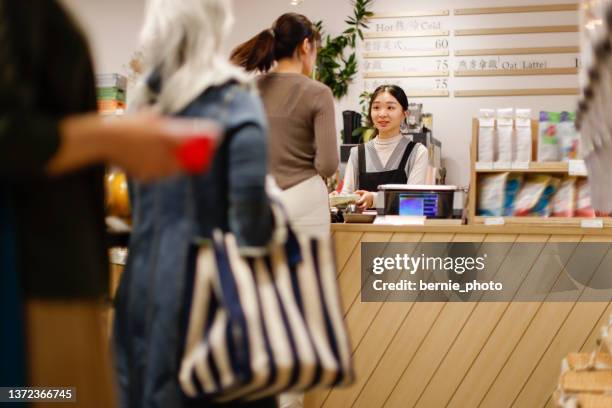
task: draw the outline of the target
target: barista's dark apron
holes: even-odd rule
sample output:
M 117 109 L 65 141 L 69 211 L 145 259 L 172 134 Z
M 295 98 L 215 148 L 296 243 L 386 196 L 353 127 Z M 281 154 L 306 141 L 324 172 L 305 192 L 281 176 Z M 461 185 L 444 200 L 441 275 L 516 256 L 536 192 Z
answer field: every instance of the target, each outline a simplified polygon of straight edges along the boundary
M 416 143 L 411 141 L 406 147 L 398 168 L 394 170 L 366 173 L 365 145 L 361 143 L 358 147 L 358 161 L 359 173 L 357 185 L 358 185 L 358 190 L 364 190 L 372 192 L 376 192 L 378 190 L 378 186 L 384 184 L 407 184 L 407 176 L 405 170 L 406 164 Z

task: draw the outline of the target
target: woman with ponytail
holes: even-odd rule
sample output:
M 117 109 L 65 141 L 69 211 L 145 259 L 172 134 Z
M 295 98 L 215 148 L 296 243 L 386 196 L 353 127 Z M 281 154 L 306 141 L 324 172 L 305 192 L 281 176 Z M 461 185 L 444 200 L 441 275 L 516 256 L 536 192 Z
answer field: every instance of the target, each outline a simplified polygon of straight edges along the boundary
M 320 44 L 320 35 L 312 22 L 304 16 L 296 13 L 287 13 L 279 17 L 272 26 L 236 48 L 232 54 L 231 60 L 248 71 L 261 73 L 257 81 L 269 124 L 269 140 L 268 144 L 269 170 L 283 191 L 282 197 L 293 227 L 300 233 L 319 236 L 329 234 L 330 224 L 327 190 L 322 177 L 332 176 L 337 169 L 339 161 L 338 155 L 333 97 L 329 87 L 310 78 L 316 64 L 317 48 Z

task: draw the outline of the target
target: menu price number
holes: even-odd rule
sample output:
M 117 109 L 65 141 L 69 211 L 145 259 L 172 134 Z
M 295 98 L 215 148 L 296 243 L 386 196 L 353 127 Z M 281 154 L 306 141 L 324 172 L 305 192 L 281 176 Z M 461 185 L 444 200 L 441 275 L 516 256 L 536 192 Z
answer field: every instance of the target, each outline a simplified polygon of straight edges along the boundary
M 449 45 L 449 43 L 447 39 L 439 39 L 435 41 L 435 48 L 438 49 L 448 49 Z
M 435 82 L 435 89 L 439 89 L 437 90 L 444 89 L 448 89 L 448 79 L 444 78 L 442 79 L 436 79 Z
M 438 70 L 447 71 L 449 67 L 448 62 L 447 60 L 436 60 L 437 71 Z

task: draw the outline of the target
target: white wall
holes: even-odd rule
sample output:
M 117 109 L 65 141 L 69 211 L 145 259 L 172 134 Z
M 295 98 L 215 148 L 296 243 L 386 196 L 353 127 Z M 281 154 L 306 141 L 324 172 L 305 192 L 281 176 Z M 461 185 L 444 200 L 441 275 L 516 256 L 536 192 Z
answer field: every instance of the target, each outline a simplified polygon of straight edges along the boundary
M 469 143 L 471 136 L 471 118 L 483 107 L 497 108 L 508 107 L 530 108 L 535 112 L 542 110 L 570 110 L 575 108 L 577 98 L 572 96 L 470 98 L 412 98 L 416 102 L 423 102 L 425 110 L 434 114 L 434 135 L 442 141 L 444 163 L 447 168 L 447 183 L 465 185 L 469 182 Z M 103 2 L 95 0 L 61 0 L 74 11 L 90 38 L 98 72 L 126 72 L 125 66 L 136 49 L 145 0 L 107 0 Z M 235 27 L 228 39 L 225 49 L 230 50 L 236 45 L 265 28 L 270 27 L 274 19 L 284 12 L 295 11 L 306 15 L 313 20 L 323 20 L 328 32 L 336 34 L 345 29 L 344 19 L 352 11 L 349 0 L 305 0 L 301 6 L 291 6 L 289 0 L 233 0 L 236 19 Z M 378 12 L 389 12 L 407 10 L 427 10 L 478 7 L 559 3 L 560 0 L 472 0 L 376 0 L 374 10 Z M 578 84 L 574 75 L 553 77 L 529 77 L 451 78 L 455 89 L 551 87 L 574 87 Z M 450 24 L 464 24 L 463 28 L 455 25 L 450 29 L 495 26 L 514 25 L 547 25 L 576 24 L 579 18 L 568 13 L 531 14 L 464 17 L 450 20 Z M 538 37 L 538 44 L 525 44 L 525 37 L 519 36 L 489 37 L 490 45 L 473 47 L 470 38 L 449 37 L 449 41 L 456 41 L 456 48 L 488 48 L 548 45 L 577 45 L 577 36 L 573 34 L 546 34 Z M 358 97 L 364 87 L 359 75 L 348 95 L 337 103 L 337 124 L 341 124 L 341 111 L 348 109 L 359 110 Z
M 72 13 L 77 22 L 88 37 L 95 64 L 96 72 L 102 73 L 116 72 L 126 74 L 128 64 L 132 55 L 138 49 L 138 35 L 144 16 L 144 8 L 145 0 L 60 0 Z

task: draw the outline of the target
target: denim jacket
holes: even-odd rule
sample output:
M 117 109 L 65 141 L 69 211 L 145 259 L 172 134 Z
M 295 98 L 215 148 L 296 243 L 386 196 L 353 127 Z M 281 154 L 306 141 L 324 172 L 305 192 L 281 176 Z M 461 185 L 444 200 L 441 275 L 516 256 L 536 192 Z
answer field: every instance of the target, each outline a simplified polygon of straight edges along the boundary
M 222 86 L 208 89 L 181 112 L 178 116 L 210 118 L 220 121 L 226 130 L 223 142 L 219 145 L 210 169 L 207 173 L 196 176 L 181 176 L 149 184 L 135 184 L 133 191 L 133 230 L 130 243 L 128 262 L 117 294 L 114 339 L 122 407 L 183 407 L 194 402 L 186 400 L 179 387 L 177 378 L 182 344 L 181 323 L 184 319 L 186 304 L 184 289 L 189 246 L 199 237 L 210 238 L 214 229 L 233 232 L 242 247 L 261 247 L 267 245 L 272 233 L 272 217 L 265 191 L 266 155 L 266 128 L 263 109 L 257 96 L 235 83 Z

